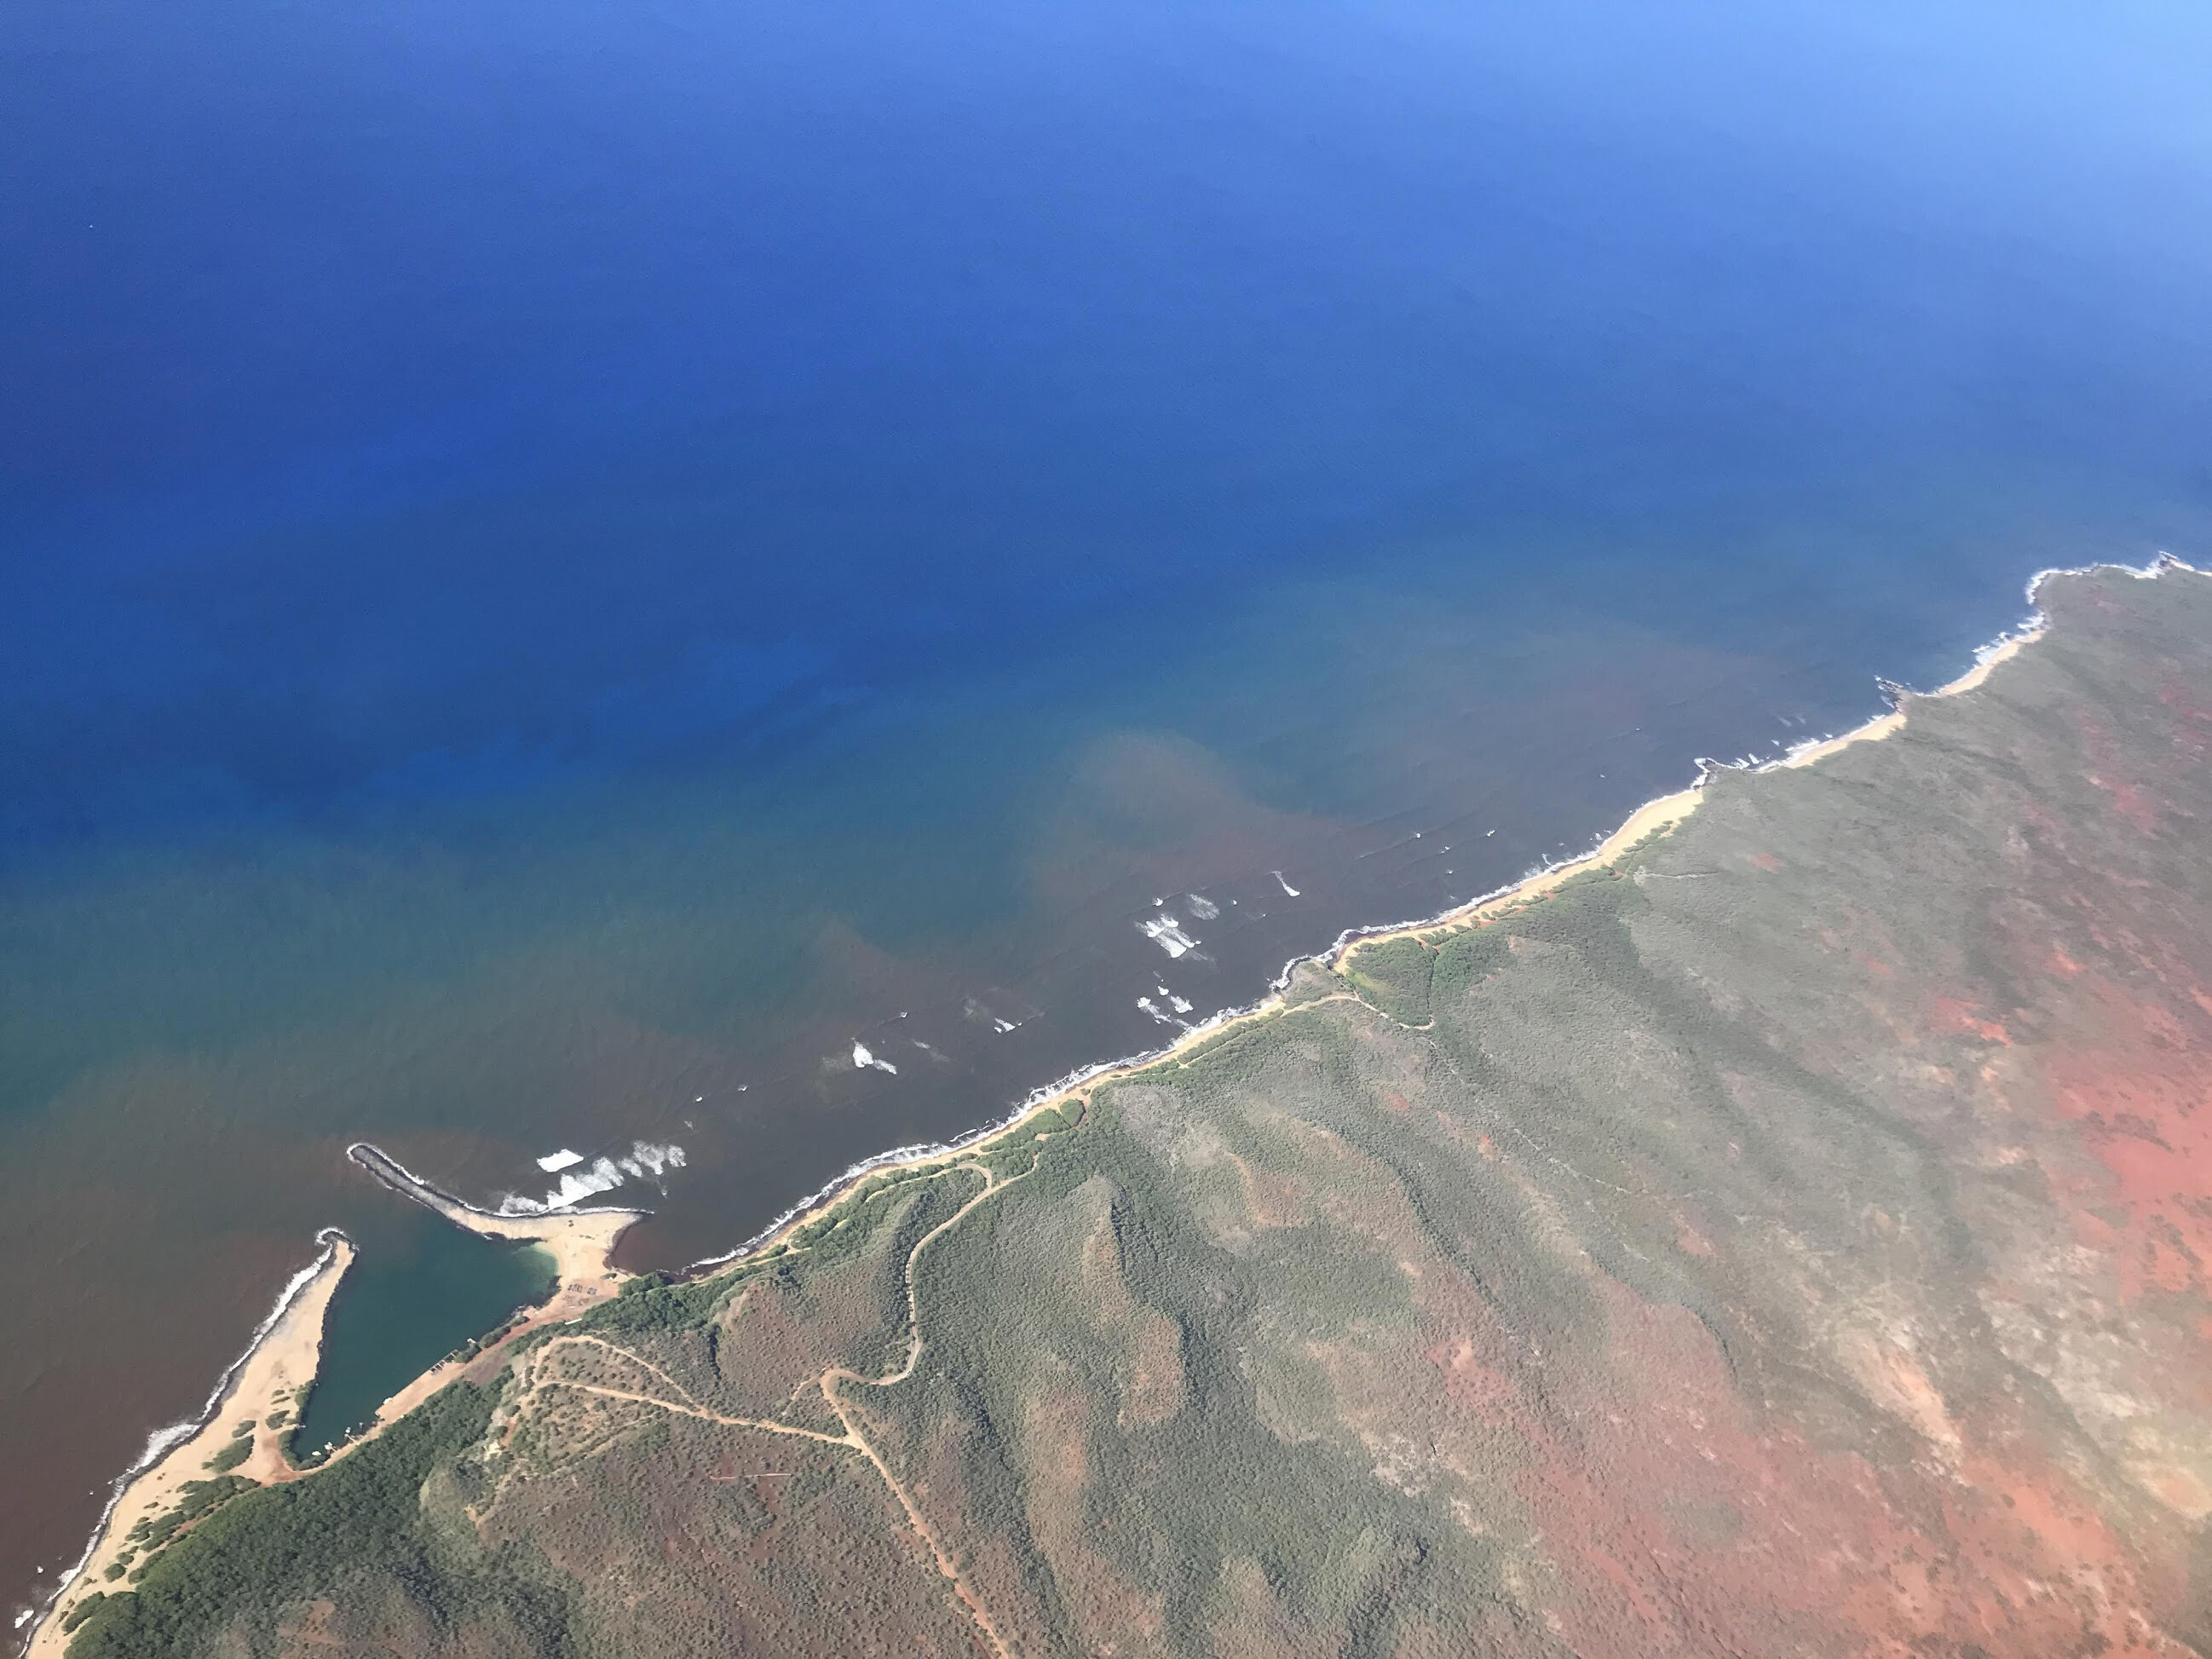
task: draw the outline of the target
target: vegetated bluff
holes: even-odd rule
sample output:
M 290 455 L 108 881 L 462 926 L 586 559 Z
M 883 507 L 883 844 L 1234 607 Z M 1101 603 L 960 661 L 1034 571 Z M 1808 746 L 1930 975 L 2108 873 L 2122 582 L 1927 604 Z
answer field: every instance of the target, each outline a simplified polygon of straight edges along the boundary
M 229 1499 L 84 1620 L 72 1655 L 854 1654 L 2129 1655 L 2212 1651 L 2212 580 L 2104 571 L 2045 583 L 2051 632 L 1972 693 L 1912 702 L 1903 732 L 1796 770 L 1716 775 L 1691 820 L 1603 872 L 1483 926 L 1369 948 L 1341 975 L 1302 969 L 1287 1008 L 945 1170 L 879 1179 L 784 1254 L 695 1285 L 642 1288 L 482 1372 L 323 1474 Z

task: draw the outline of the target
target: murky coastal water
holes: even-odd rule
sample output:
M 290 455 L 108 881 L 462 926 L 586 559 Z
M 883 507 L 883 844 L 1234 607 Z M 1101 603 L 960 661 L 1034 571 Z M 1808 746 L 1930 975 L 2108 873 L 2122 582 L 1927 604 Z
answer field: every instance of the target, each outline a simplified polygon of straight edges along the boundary
M 373 1420 L 380 1406 L 464 1342 L 492 1328 L 520 1306 L 542 1300 L 553 1285 L 553 1262 L 546 1253 L 477 1237 L 426 1213 L 402 1237 L 387 1229 L 373 1256 L 360 1263 L 333 1303 L 324 1330 L 325 1359 L 295 1433 L 297 1453 L 310 1456 L 347 1438 Z
M 586 1190 L 655 1212 L 623 1247 L 640 1267 L 718 1255 L 857 1158 L 970 1129 L 1074 1066 L 1154 1047 L 1351 926 L 1429 914 L 1591 840 L 1708 757 L 1757 757 L 1875 711 L 1876 676 L 1932 685 L 2020 614 L 2028 572 L 2091 556 L 2206 556 L 2212 216 L 2171 210 L 2209 193 L 2189 21 L 2012 23 L 2000 63 L 1976 14 L 1765 22 L 1601 4 L 1511 24 L 1424 8 L 935 11 L 390 8 L 371 17 L 230 4 L 38 4 L 7 20 L 6 210 L 32 256 L 0 267 L 0 537 L 15 596 L 0 628 L 0 1600 L 22 1605 L 80 1546 L 110 1477 L 204 1393 L 331 1224 L 362 1247 L 331 1326 L 332 1432 L 532 1288 L 530 1259 L 464 1242 L 345 1162 L 363 1137 L 476 1202 L 530 1204 Z

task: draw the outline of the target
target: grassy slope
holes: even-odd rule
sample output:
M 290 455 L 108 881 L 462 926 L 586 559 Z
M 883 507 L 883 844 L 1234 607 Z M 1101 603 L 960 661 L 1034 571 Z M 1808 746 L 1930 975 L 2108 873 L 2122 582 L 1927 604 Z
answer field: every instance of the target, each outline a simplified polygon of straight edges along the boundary
M 137 1595 L 96 1613 L 72 1653 L 244 1651 L 410 1652 L 933 1651 L 1250 1653 L 2177 1652 L 2206 1642 L 2204 1514 L 2212 1508 L 2211 1127 L 2197 1109 L 2212 1093 L 2212 581 L 2105 574 L 2052 585 L 2053 634 L 1972 695 L 1916 704 L 1904 733 L 1798 772 L 1719 776 L 1695 817 L 1615 867 L 1485 928 L 1366 951 L 1350 983 L 1308 978 L 1294 1008 L 1097 1096 L 1089 1115 L 958 1170 L 880 1182 L 781 1256 L 701 1286 L 647 1290 L 533 1351 L 500 1397 L 447 1396 L 385 1443 L 292 1488 L 234 1499 L 155 1559 Z M 309 1548 L 299 1519 L 317 1504 L 346 1524 Z M 927 1340 L 908 1373 L 909 1293 Z

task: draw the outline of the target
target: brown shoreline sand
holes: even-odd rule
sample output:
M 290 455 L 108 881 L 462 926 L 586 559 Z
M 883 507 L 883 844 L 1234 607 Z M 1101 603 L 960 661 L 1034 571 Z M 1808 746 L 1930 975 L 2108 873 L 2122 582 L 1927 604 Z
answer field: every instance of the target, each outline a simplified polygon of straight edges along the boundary
M 1100 1071 L 1032 1101 L 988 1134 L 954 1146 L 917 1152 L 911 1158 L 871 1164 L 790 1217 L 739 1255 L 713 1263 L 711 1272 L 721 1272 L 786 1244 L 792 1236 L 845 1201 L 860 1184 L 887 1170 L 915 1170 L 957 1162 L 1018 1130 L 1032 1118 L 1070 1102 L 1085 1103 L 1096 1088 L 1183 1058 L 1193 1049 L 1251 1020 L 1271 1018 L 1286 1006 L 1279 991 L 1219 1022 L 1189 1030 L 1165 1048 L 1146 1057 Z M 1503 908 L 1534 900 L 1580 873 L 1605 866 L 1650 836 L 1671 829 L 1696 809 L 1702 798 L 1703 779 L 1686 788 L 1645 803 L 1589 854 L 1530 874 L 1504 889 L 1422 921 L 1352 935 L 1311 960 L 1323 968 L 1341 973 L 1363 946 L 1465 926 Z M 1949 696 L 1981 685 L 1996 667 L 2044 634 L 2039 620 L 1984 648 L 1969 671 L 1925 696 Z M 1778 763 L 1803 767 L 1856 742 L 1878 740 L 1903 727 L 1909 710 L 1900 708 L 1802 750 Z M 459 1224 L 498 1237 L 537 1237 L 514 1230 L 514 1224 L 542 1222 L 544 1217 L 507 1218 L 472 1209 L 425 1188 L 427 1201 Z M 416 1394 L 427 1377 L 394 1400 L 426 1398 L 435 1389 Z M 544 1316 L 532 1318 L 530 1325 L 554 1322 L 548 1308 Z M 2063 572 L 2039 572 L 2029 592 L 2045 576 Z M 607 1281 L 618 1286 L 622 1274 L 609 1273 Z M 457 1376 L 461 1367 L 441 1367 L 441 1371 Z M 390 1420 L 390 1404 L 378 1423 Z M 2157 565 L 2137 574 L 2155 574 Z
M 128 1482 L 103 1523 L 82 1566 L 38 1618 L 25 1652 L 26 1659 L 63 1659 L 69 1641 L 61 1626 L 70 1609 L 90 1591 L 128 1588 L 127 1578 L 108 1579 L 107 1570 L 124 1553 L 132 1527 L 171 1510 L 185 1482 L 214 1478 L 205 1465 L 229 1445 L 240 1422 L 252 1422 L 252 1450 L 231 1473 L 264 1485 L 282 1484 L 314 1472 L 296 1467 L 284 1455 L 283 1427 L 270 1428 L 267 1419 L 281 1408 L 296 1416 L 300 1390 L 315 1378 L 328 1304 L 356 1252 L 350 1240 L 333 1235 L 328 1259 L 288 1302 L 283 1313 L 241 1362 L 236 1377 L 204 1425 Z M 556 1275 L 552 1295 L 515 1322 L 498 1346 L 468 1359 L 441 1361 L 380 1406 L 370 1426 L 319 1468 L 365 1443 L 473 1366 L 489 1367 L 507 1341 L 535 1326 L 571 1320 L 618 1288 L 623 1275 L 610 1265 L 616 1242 L 644 1212 L 609 1209 L 511 1218 L 477 1210 L 414 1178 L 395 1163 L 368 1147 L 374 1158 L 354 1158 L 387 1184 L 471 1232 L 534 1244 L 553 1257 Z
M 68 1645 L 61 1624 L 70 1608 L 90 1591 L 127 1587 L 127 1579 L 109 1579 L 108 1570 L 125 1553 L 130 1532 L 142 1521 L 152 1521 L 174 1507 L 180 1490 L 187 1482 L 214 1478 L 206 1465 L 231 1444 L 239 1423 L 252 1422 L 252 1451 L 233 1473 L 265 1484 L 297 1478 L 281 1449 L 282 1428 L 270 1429 L 267 1419 L 278 1411 L 296 1413 L 299 1393 L 315 1376 L 328 1304 L 356 1254 L 350 1240 L 337 1234 L 329 1239 L 327 1257 L 244 1358 L 234 1377 L 204 1424 L 129 1482 L 111 1507 L 82 1565 L 41 1615 L 27 1650 L 29 1659 L 59 1659 Z
M 1903 707 L 1844 733 L 1792 753 L 1780 763 L 1790 768 L 1804 767 L 1853 744 L 1885 738 L 1903 726 L 1908 715 Z M 2039 623 L 2030 629 L 2009 636 L 1984 653 L 1972 669 L 1928 695 L 1942 696 L 1969 690 L 1983 684 L 1997 665 L 2016 655 L 2025 646 L 2041 637 L 2045 629 Z
M 913 1158 L 870 1164 L 790 1218 L 741 1255 L 714 1264 L 716 1272 L 784 1245 L 792 1235 L 842 1203 L 860 1183 L 888 1169 L 914 1170 L 956 1162 L 1020 1129 L 1030 1118 L 1072 1101 L 1085 1103 L 1095 1088 L 1183 1059 L 1191 1050 L 1248 1022 L 1274 1017 L 1287 1006 L 1279 991 L 1220 1021 L 1188 1030 L 1165 1048 L 1149 1056 L 1096 1073 L 1030 1103 L 989 1133 L 956 1146 L 916 1153 Z M 1310 960 L 1323 969 L 1343 973 L 1361 949 L 1388 940 L 1448 931 L 1470 925 L 1498 910 L 1536 899 L 1576 876 L 1609 864 L 1649 836 L 1670 830 L 1696 810 L 1702 799 L 1703 777 L 1696 784 L 1643 804 L 1592 852 L 1577 859 L 1532 873 L 1507 887 L 1425 921 L 1352 934 Z M 1984 647 L 1972 669 L 1930 693 L 1909 695 L 1907 704 L 1794 754 L 1777 764 L 1807 766 L 1851 744 L 1887 738 L 1905 724 L 1911 697 L 1951 696 L 1981 685 L 1996 667 L 2043 635 L 2046 627 L 2039 616 L 2030 626 Z M 2047 575 L 2076 573 L 2054 570 L 2040 572 L 2028 587 L 2031 605 L 2036 587 Z M 2165 567 L 2162 561 L 2132 574 L 2154 576 Z
M 616 1241 L 645 1212 L 616 1210 L 509 1216 L 477 1209 L 442 1193 L 364 1143 L 349 1152 L 380 1180 L 461 1226 L 485 1237 L 533 1242 L 553 1255 L 558 1273 L 553 1297 L 517 1322 L 500 1343 L 468 1359 L 441 1362 L 386 1402 L 368 1430 L 347 1447 L 359 1446 L 464 1373 L 489 1376 L 507 1342 L 527 1329 L 573 1319 L 618 1288 L 626 1276 L 610 1264 Z M 177 1486 L 199 1476 L 207 1457 L 222 1448 L 239 1414 L 229 1408 L 232 1399 L 260 1401 L 270 1387 L 286 1395 L 313 1376 L 323 1316 L 353 1247 L 341 1240 L 339 1256 L 295 1302 L 242 1369 L 238 1383 L 205 1427 L 133 1481 L 116 1504 L 83 1570 L 40 1620 L 27 1659 L 61 1659 L 60 1617 L 119 1553 L 119 1540 L 139 1517 L 162 1513 Z M 1162 1052 L 1098 1072 L 1033 1101 L 988 1133 L 969 1142 L 860 1169 L 739 1255 L 713 1264 L 716 1273 L 783 1246 L 793 1234 L 845 1201 L 858 1186 L 886 1169 L 921 1169 L 967 1158 L 1043 1112 L 1087 1098 L 1099 1086 L 1170 1063 L 1247 1022 L 1273 1017 L 1287 1006 L 1279 992 L 1218 1022 L 1190 1030 Z M 1312 960 L 1324 969 L 1343 973 L 1363 949 L 1391 939 L 1452 931 L 1541 896 L 1574 877 L 1606 866 L 1648 837 L 1669 830 L 1695 811 L 1703 798 L 1699 782 L 1646 803 L 1590 853 L 1424 921 L 1350 936 Z M 1910 697 L 1904 705 L 1845 732 L 1798 750 L 1776 764 L 1803 768 L 1857 742 L 1881 740 L 1902 728 L 1910 715 Z M 1948 696 L 1973 689 L 2045 631 L 2041 622 L 1984 650 L 1971 670 L 1927 696 Z M 270 1431 L 257 1426 L 255 1451 L 238 1472 L 266 1482 L 298 1478 Z

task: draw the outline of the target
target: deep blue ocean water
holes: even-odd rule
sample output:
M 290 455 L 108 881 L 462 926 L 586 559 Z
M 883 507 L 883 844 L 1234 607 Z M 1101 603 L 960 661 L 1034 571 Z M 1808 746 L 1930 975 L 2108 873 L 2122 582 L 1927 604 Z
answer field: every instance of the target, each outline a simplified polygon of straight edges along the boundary
M 153 1427 L 193 1407 L 325 1223 L 363 1237 L 360 1305 L 401 1305 L 404 1224 L 341 1154 L 363 1135 L 479 1198 L 545 1191 L 533 1158 L 680 1144 L 685 1165 L 623 1190 L 659 1212 L 629 1247 L 641 1266 L 724 1249 L 856 1157 L 975 1126 L 1069 1066 L 1146 1046 L 1233 1002 L 1344 926 L 1428 913 L 1591 838 L 1705 755 L 1753 756 L 1872 712 L 1874 675 L 1929 684 L 2010 622 L 2039 565 L 2211 551 L 2212 14 L 2166 5 L 1232 5 L 255 4 L 239 0 L 18 0 L 0 33 L 0 1597 L 73 1557 L 107 1480 Z M 1170 958 L 1139 927 L 1170 913 L 1200 948 Z

